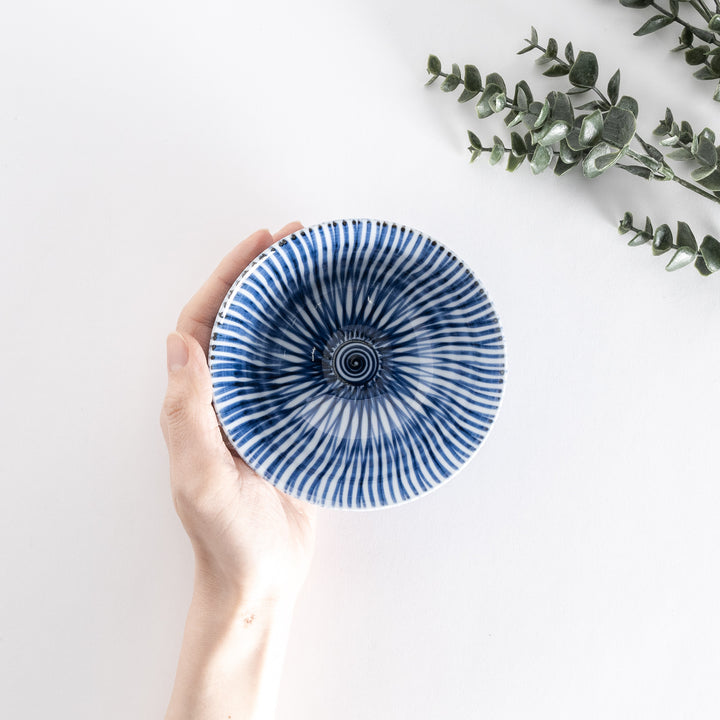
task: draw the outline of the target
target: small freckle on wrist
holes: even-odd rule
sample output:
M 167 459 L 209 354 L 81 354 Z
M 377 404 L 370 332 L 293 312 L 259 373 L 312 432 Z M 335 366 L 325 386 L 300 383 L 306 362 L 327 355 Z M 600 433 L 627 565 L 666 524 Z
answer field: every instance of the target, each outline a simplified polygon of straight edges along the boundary
M 243 619 L 243 620 L 245 627 L 248 627 L 254 622 L 255 616 L 253 613 L 246 615 Z

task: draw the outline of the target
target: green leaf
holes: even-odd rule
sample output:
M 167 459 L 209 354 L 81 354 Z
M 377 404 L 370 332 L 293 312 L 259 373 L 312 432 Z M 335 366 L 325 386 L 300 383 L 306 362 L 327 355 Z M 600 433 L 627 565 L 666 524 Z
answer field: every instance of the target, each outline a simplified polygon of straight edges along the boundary
M 573 109 L 569 97 L 565 93 L 554 91 L 548 98 L 550 105 L 552 119 L 566 122 L 570 126 L 572 127 L 575 119 Z
M 620 79 L 620 70 L 618 69 L 611 78 L 608 84 L 607 90 L 610 101 L 613 105 L 617 103 L 619 95 Z
M 528 149 L 522 137 L 516 132 L 511 132 L 511 144 L 512 152 L 516 155 L 520 156 L 528 154 Z
M 674 254 L 666 266 L 666 271 L 674 271 L 686 266 L 692 262 L 696 256 L 696 251 L 688 247 L 679 247 Z
M 504 145 L 501 139 L 494 135 L 494 145 L 489 157 L 489 162 L 492 166 L 496 164 L 501 160 L 505 153 Z
M 531 101 L 528 97 L 528 95 L 523 87 L 518 83 L 515 90 L 514 104 L 522 111 L 526 111 L 529 109 L 529 105 Z
M 525 113 L 521 112 L 517 112 L 512 109 L 504 119 L 505 126 L 509 128 L 516 126 L 522 121 Z
M 692 171 L 691 172 L 691 177 L 696 180 L 701 181 L 707 178 L 715 172 L 715 167 L 700 166 Z
M 555 59 L 557 57 L 558 47 L 557 41 L 553 38 L 549 38 L 547 46 L 545 53 L 539 58 L 535 62 L 540 65 L 548 63 Z
M 441 90 L 445 92 L 450 92 L 456 89 L 460 82 L 460 76 L 453 74 L 449 74 L 444 80 L 441 86 Z
M 659 255 L 664 253 L 671 249 L 673 245 L 672 231 L 667 224 L 661 224 L 656 230 L 654 234 L 652 246 L 652 251 L 654 255 Z
M 701 45 L 688 49 L 685 53 L 685 59 L 687 64 L 692 65 L 699 65 L 704 63 L 711 48 L 707 45 Z
M 655 15 L 646 21 L 634 34 L 636 36 L 643 36 L 654 32 L 668 25 L 673 22 L 673 18 L 665 15 Z
M 679 141 L 686 143 L 692 141 L 694 135 L 692 127 L 687 121 L 682 121 L 680 126 Z
M 576 151 L 582 151 L 585 147 L 580 143 L 579 136 L 579 127 L 573 127 L 567 137 L 565 141 L 568 145 L 571 150 Z
M 568 74 L 570 70 L 566 65 L 562 64 L 555 64 L 546 70 L 542 73 L 544 76 L 553 77 L 560 77 Z
M 461 78 L 462 74 L 459 66 L 457 63 L 453 63 L 452 66 L 452 74 L 457 76 Z
M 577 160 L 573 162 L 569 163 L 565 162 L 562 158 L 559 157 L 555 165 L 554 170 L 554 174 L 559 176 L 563 175 L 574 167 L 578 164 Z
M 585 51 L 580 51 L 569 72 L 569 81 L 573 86 L 585 88 L 592 88 L 596 83 L 599 71 L 597 59 L 594 53 Z
M 508 153 L 508 160 L 506 170 L 509 172 L 514 172 L 522 163 L 526 156 L 522 155 L 518 156 L 512 153 Z
M 633 138 L 636 127 L 636 120 L 634 115 L 627 109 L 615 106 L 610 109 L 605 117 L 602 137 L 604 141 L 613 145 L 618 148 L 622 148 L 627 146 Z
M 714 14 L 710 19 L 708 23 L 708 28 L 715 32 L 720 32 L 720 14 Z
M 532 92 L 527 82 L 522 80 L 516 84 L 516 99 L 519 99 L 520 93 L 522 90 L 522 93 L 525 97 L 528 108 L 533 101 L 533 97 Z
M 442 72 L 442 67 L 440 59 L 436 55 L 430 54 L 428 58 L 427 67 L 427 72 L 431 74 L 437 75 Z
M 537 31 L 535 27 L 531 26 L 531 36 L 530 41 L 533 45 L 537 45 L 538 41 L 538 35 Z
M 479 118 L 486 118 L 504 108 L 505 102 L 505 95 L 501 88 L 495 84 L 487 84 L 476 106 L 476 111 Z M 502 108 L 496 109 L 500 101 L 502 101 Z
M 465 65 L 465 86 L 463 91 L 458 98 L 458 102 L 466 102 L 474 97 L 481 92 L 482 88 L 481 76 L 476 66 L 472 65 Z
M 649 217 L 650 216 L 646 216 L 646 220 L 644 232 L 650 238 L 654 235 L 652 223 Z
M 598 176 L 618 160 L 622 153 L 616 148 L 606 142 L 600 142 L 591 148 L 585 157 L 583 164 L 583 174 L 590 179 Z
M 718 79 L 720 76 L 720 74 L 716 72 L 710 68 L 706 66 L 702 66 L 700 69 L 693 73 L 693 76 L 701 80 L 707 80 Z
M 468 129 L 468 137 L 472 148 L 478 150 L 484 150 L 480 140 L 476 134 Z
M 615 166 L 643 179 L 649 180 L 653 175 L 652 171 L 648 168 L 644 166 L 634 165 L 629 165 L 618 163 Z
M 633 8 L 642 8 L 650 6 L 654 0 L 620 0 L 620 4 L 626 7 Z
M 567 138 L 566 138 L 560 142 L 559 149 L 559 155 L 564 164 L 576 164 L 581 157 L 581 152 L 571 149 L 567 142 Z
M 712 174 L 704 178 L 699 181 L 700 185 L 714 192 L 720 191 L 720 171 L 716 170 Z
M 717 164 L 718 158 L 717 151 L 713 143 L 704 135 L 698 135 L 698 145 L 696 155 L 698 162 L 708 167 L 714 168 Z
M 618 108 L 629 110 L 637 119 L 639 110 L 637 101 L 633 97 L 629 96 L 622 96 L 617 103 Z
M 499 74 L 495 73 L 491 73 L 486 76 L 486 85 L 495 85 L 500 88 L 503 93 L 506 93 L 507 91 L 506 85 L 504 79 Z
M 632 229 L 633 220 L 633 216 L 631 212 L 627 211 L 624 215 L 620 222 L 618 230 L 620 234 L 625 234 Z
M 678 221 L 677 226 L 677 237 L 676 241 L 678 246 L 688 248 L 696 252 L 698 248 L 697 242 L 693 233 L 688 224 L 682 221 Z
M 534 174 L 539 174 L 547 168 L 553 156 L 552 150 L 548 147 L 542 145 L 538 145 L 535 150 L 533 155 L 530 161 L 530 165 Z
M 533 129 L 537 129 L 541 127 L 544 123 L 548 116 L 550 111 L 550 102 L 546 99 L 541 107 L 537 118 L 533 126 Z
M 558 120 L 549 124 L 547 128 L 544 129 L 538 137 L 538 142 L 540 146 L 551 146 L 565 138 L 570 131 L 571 127 L 566 121 Z
M 711 143 L 715 144 L 715 133 L 711 129 L 706 127 L 698 134 L 708 139 Z
M 713 96 L 713 100 L 717 102 L 720 102 L 720 83 L 718 83 L 714 92 Z
M 632 247 L 641 245 L 649 242 L 652 236 L 650 236 L 643 232 L 640 232 L 633 237 L 627 244 Z
M 682 161 L 689 160 L 693 158 L 693 156 L 690 150 L 684 147 L 680 147 L 671 151 L 667 153 L 667 157 L 674 160 L 678 160 Z
M 662 163 L 664 159 L 662 152 L 642 139 L 643 138 L 638 137 L 638 139 L 646 153 L 652 158 L 658 162 Z
M 581 146 L 588 147 L 593 145 L 601 139 L 603 131 L 603 119 L 602 114 L 598 109 L 583 118 L 579 133 L 579 142 Z
M 703 240 L 699 249 L 706 266 L 711 273 L 720 270 L 720 242 L 710 235 L 706 235 Z
M 574 51 L 572 43 L 568 42 L 565 48 L 564 54 L 567 61 L 571 66 L 574 63 L 575 59 Z
M 713 273 L 708 268 L 702 255 L 698 254 L 696 257 L 694 266 L 702 276 L 708 276 Z

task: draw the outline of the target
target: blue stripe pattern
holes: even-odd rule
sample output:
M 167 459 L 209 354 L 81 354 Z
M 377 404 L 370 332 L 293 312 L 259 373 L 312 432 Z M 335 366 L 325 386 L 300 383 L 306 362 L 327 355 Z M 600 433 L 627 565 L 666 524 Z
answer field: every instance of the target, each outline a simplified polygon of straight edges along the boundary
M 216 318 L 209 356 L 215 408 L 227 436 L 248 465 L 287 494 L 326 507 L 362 509 L 403 503 L 427 492 L 453 476 L 470 459 L 487 435 L 500 404 L 505 372 L 504 343 L 498 319 L 487 294 L 471 270 L 449 250 L 430 237 L 404 226 L 372 220 L 339 220 L 306 228 L 275 243 L 248 266 L 232 286 Z

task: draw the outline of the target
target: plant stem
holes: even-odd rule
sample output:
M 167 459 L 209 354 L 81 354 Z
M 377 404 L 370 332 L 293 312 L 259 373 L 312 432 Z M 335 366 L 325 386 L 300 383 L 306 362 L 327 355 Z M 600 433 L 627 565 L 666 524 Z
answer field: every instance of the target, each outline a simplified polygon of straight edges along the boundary
M 710 31 L 700 28 L 700 29 L 684 20 L 678 16 L 674 15 L 663 7 L 657 4 L 658 3 L 654 1 L 650 4 L 657 9 L 662 14 L 673 19 L 676 22 L 692 31 L 696 35 L 699 29 L 701 34 L 709 33 Z M 720 42 L 715 36 L 711 39 L 708 38 L 707 42 L 712 42 L 715 46 L 720 46 Z
M 690 0 L 690 3 L 703 18 L 706 22 L 709 21 L 712 16 L 712 14 L 707 6 L 703 0 Z

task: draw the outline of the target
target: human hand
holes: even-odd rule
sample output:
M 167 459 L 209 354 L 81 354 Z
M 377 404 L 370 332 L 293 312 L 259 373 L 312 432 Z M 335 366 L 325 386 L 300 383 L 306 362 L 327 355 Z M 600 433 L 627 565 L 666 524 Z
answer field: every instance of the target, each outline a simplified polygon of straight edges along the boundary
M 206 358 L 212 329 L 217 312 L 229 288 L 244 268 L 273 242 L 302 227 L 301 223 L 290 223 L 273 236 L 266 229 L 255 232 L 230 252 L 181 312 L 175 333 L 170 334 L 167 341 L 168 387 L 161 414 L 161 425 L 169 453 L 172 496 L 177 512 L 192 543 L 196 560 L 196 595 L 207 593 L 215 604 L 222 597 L 229 605 L 250 607 L 260 603 L 272 603 L 293 599 L 307 574 L 314 545 L 316 516 L 314 506 L 287 496 L 253 472 L 225 441 L 212 405 L 212 385 Z

